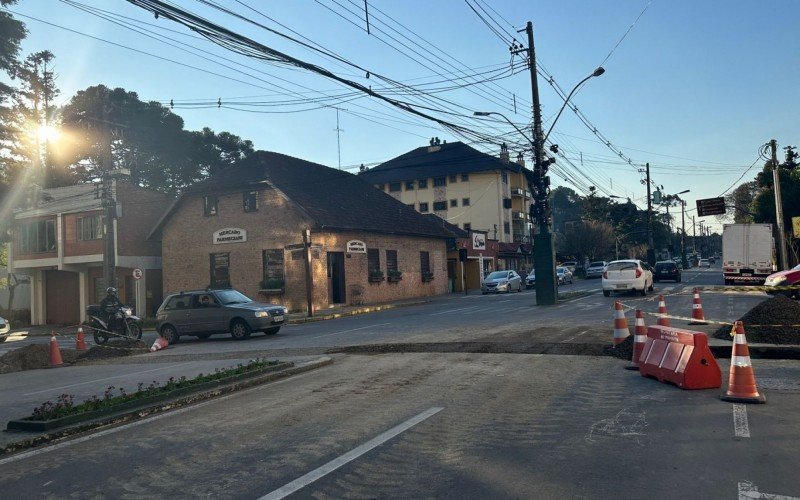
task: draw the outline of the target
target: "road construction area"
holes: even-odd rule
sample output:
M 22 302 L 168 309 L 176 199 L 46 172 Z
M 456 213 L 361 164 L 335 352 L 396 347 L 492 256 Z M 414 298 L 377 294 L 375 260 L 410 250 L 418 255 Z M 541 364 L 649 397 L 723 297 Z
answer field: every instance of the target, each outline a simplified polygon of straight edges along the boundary
M 424 304 L 329 321 L 285 326 L 277 336 L 256 336 L 241 343 L 222 336 L 204 341 L 188 339 L 163 351 L 62 368 L 0 374 L 0 418 L 21 417 L 25 407 L 69 391 L 83 395 L 100 393 L 109 385 L 135 387 L 136 383 L 208 371 L 257 356 L 285 360 L 306 360 L 327 354 L 335 361 L 330 366 L 166 412 L 0 456 L 0 486 L 7 498 L 118 497 L 332 498 L 397 497 L 538 498 L 571 497 L 600 498 L 800 498 L 800 482 L 796 474 L 800 428 L 800 360 L 752 359 L 756 380 L 768 403 L 753 405 L 720 401 L 728 381 L 729 359 L 719 358 L 722 388 L 688 391 L 624 369 L 631 361 L 589 353 L 591 345 L 611 346 L 615 300 L 655 315 L 660 292 L 671 315 L 691 317 L 694 287 L 721 286 L 719 269 L 684 272 L 684 283 L 656 284 L 656 291 L 644 298 L 636 296 L 602 297 L 597 280 L 580 281 L 561 290 L 587 292 L 549 309 L 533 306 L 533 294 L 446 296 Z M 733 322 L 769 297 L 760 292 L 724 291 L 701 293 L 706 319 Z M 557 355 L 524 353 L 521 344 L 566 344 L 576 352 Z M 2 432 L 4 445 L 30 434 Z M 486 352 L 470 352 L 469 345 L 496 346 Z M 37 343 L 47 339 L 24 337 L 17 343 Z M 712 333 L 719 325 L 689 327 Z M 624 311 L 633 333 L 633 308 Z M 672 319 L 673 326 L 687 326 L 688 320 Z M 416 349 L 394 349 L 402 344 Z

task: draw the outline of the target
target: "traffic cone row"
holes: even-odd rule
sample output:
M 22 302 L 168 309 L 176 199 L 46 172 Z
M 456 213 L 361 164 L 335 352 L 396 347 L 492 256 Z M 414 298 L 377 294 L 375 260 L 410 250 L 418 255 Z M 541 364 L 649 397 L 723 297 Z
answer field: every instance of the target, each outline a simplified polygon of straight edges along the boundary
M 667 313 L 664 296 L 659 294 L 658 300 L 659 298 L 658 307 L 658 315 L 659 313 L 657 324 L 661 326 L 665 326 L 669 327 L 670 325 L 669 318 L 666 317 Z
M 628 327 L 627 321 L 625 317 L 622 305 L 620 301 L 615 301 L 615 312 L 614 327 L 613 342 L 615 346 L 623 342 L 630 334 Z
M 746 339 L 742 322 L 737 321 L 734 326 L 735 333 L 729 373 L 729 383 L 728 390 L 720 398 L 725 401 L 743 403 L 765 403 L 766 399 L 764 395 L 759 392 L 757 387 L 749 354 L 749 348 Z
M 691 318 L 693 319 L 688 323 L 691 325 L 706 325 L 707 323 L 705 321 L 699 291 L 696 287 L 693 290 L 693 300 L 692 313 Z

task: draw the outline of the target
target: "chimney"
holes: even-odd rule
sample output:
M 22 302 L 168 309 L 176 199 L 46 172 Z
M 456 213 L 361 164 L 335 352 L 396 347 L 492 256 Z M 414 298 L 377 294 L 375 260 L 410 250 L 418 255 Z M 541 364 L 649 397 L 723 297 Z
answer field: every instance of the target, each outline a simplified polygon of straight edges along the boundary
M 502 143 L 501 146 L 500 159 L 505 162 L 509 162 L 509 154 L 506 143 Z
M 359 172 L 365 172 L 366 170 L 366 168 L 363 163 L 362 163 L 359 168 Z
M 517 156 L 516 163 L 520 165 L 521 167 L 525 167 L 525 161 L 522 152 L 519 152 Z
M 431 153 L 439 151 L 441 149 L 439 137 L 434 137 L 430 140 L 428 149 L 427 150 L 428 153 Z

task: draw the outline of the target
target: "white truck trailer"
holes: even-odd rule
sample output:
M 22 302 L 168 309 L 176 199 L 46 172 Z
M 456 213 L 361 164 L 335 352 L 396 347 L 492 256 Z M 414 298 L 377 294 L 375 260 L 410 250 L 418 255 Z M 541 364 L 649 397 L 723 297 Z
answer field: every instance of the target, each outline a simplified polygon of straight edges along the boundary
M 764 284 L 766 278 L 775 271 L 773 266 L 774 242 L 771 224 L 727 224 L 723 225 L 722 248 L 723 246 L 722 266 L 725 284 L 746 284 L 759 285 Z

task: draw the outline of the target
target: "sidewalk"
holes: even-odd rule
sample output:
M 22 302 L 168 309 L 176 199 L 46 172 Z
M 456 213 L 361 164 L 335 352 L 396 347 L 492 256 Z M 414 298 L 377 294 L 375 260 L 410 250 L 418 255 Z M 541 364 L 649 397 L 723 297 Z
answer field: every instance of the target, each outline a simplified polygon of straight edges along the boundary
M 335 319 L 337 318 L 375 312 L 397 308 L 424 304 L 432 302 L 434 297 L 429 298 L 399 301 L 385 303 L 365 306 L 339 306 L 323 309 L 316 311 L 312 317 L 309 317 L 306 312 L 292 313 L 286 315 L 286 320 L 287 324 L 298 324 Z

